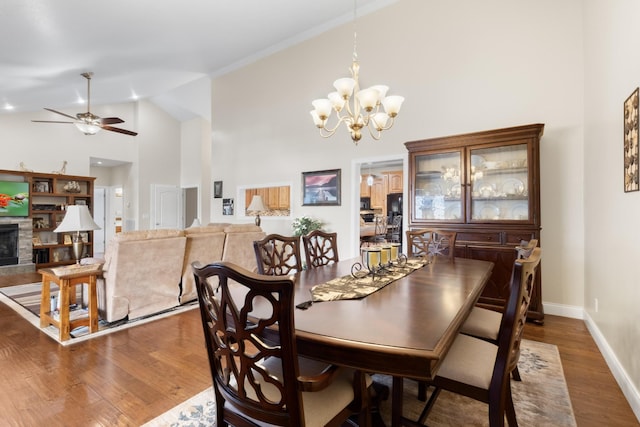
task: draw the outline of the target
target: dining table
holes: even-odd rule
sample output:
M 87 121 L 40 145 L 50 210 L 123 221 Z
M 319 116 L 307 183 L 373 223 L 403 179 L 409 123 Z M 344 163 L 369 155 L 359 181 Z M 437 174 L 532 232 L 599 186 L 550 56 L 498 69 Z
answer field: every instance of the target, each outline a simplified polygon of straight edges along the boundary
M 295 278 L 295 312 L 296 341 L 299 354 L 326 362 L 374 373 L 393 376 L 392 397 L 392 426 L 400 426 L 402 422 L 402 397 L 403 377 L 427 381 L 433 379 L 460 329 L 480 295 L 491 274 L 493 262 L 455 257 L 454 262 L 436 257 L 431 261 L 364 297 L 323 301 L 319 302 L 314 294 L 317 287 L 337 278 L 348 278 L 361 258 L 344 260 L 331 265 L 306 270 L 296 273 Z M 377 278 L 370 275 L 372 283 Z

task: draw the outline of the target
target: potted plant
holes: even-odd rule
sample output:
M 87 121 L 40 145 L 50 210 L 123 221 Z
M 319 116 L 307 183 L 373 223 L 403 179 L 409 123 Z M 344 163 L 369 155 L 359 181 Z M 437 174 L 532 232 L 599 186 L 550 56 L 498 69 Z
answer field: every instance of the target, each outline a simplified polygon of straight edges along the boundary
M 322 221 L 311 218 L 306 216 L 302 216 L 302 217 L 294 219 L 293 224 L 292 222 L 293 234 L 295 236 L 301 236 L 305 235 L 314 230 L 321 230 L 323 225 Z

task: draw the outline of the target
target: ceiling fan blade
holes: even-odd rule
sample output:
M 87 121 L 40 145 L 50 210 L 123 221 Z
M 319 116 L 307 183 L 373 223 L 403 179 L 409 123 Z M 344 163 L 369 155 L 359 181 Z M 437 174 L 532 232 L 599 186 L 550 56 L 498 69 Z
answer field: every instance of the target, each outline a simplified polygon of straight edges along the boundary
M 112 131 L 128 135 L 133 136 L 135 136 L 139 133 L 131 131 L 119 128 L 117 128 L 105 125 L 106 126 L 101 126 L 101 128 L 110 131 Z
M 46 110 L 60 115 L 64 116 L 73 120 L 77 120 L 76 117 L 60 112 L 49 108 L 43 108 Z
M 101 118 L 99 119 L 102 124 L 105 125 L 116 124 L 120 123 L 124 123 L 124 120 L 121 119 L 116 117 L 109 117 L 107 118 Z
M 55 121 L 37 120 L 32 120 L 32 122 L 49 123 L 56 123 L 69 124 L 73 124 L 73 122 L 59 121 Z

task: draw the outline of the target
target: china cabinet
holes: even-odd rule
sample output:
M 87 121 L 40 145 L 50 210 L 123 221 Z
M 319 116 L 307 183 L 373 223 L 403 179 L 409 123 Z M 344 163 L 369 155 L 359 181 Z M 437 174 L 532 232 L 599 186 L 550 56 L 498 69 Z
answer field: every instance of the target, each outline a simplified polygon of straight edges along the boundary
M 540 184 L 539 144 L 544 128 L 543 123 L 415 141 L 405 143 L 409 153 L 409 229 L 415 229 L 427 227 L 457 231 L 456 256 L 492 261 L 495 265 L 490 279 L 479 301 L 479 305 L 501 311 L 508 297 L 510 276 L 518 245 L 533 238 L 540 239 Z M 544 318 L 541 295 L 541 276 L 538 272 L 528 315 L 528 319 L 542 323 Z

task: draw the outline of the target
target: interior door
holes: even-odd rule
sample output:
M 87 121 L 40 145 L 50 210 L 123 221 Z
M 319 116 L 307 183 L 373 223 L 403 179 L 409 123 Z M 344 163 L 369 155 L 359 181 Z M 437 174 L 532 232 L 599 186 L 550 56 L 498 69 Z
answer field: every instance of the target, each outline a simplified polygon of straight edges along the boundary
M 155 184 L 151 186 L 153 198 L 152 202 L 151 223 L 150 225 L 152 229 L 173 229 L 184 228 L 182 216 L 182 192 L 180 188 L 176 186 L 159 185 Z

